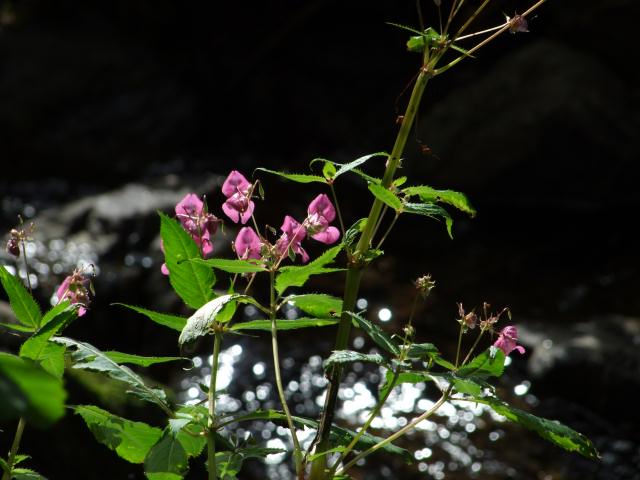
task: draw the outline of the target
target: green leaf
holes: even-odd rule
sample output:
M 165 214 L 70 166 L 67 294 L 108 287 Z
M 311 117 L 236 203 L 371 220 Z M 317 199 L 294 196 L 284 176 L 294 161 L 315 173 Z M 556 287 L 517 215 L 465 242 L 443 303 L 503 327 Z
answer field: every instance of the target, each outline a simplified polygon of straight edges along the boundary
M 0 326 L 13 330 L 26 333 L 30 333 L 34 332 L 37 328 L 38 327 L 30 327 L 15 323 L 10 323 L 0 322 Z
M 68 348 L 74 350 L 71 354 L 71 360 L 75 369 L 80 369 L 103 373 L 111 378 L 125 383 L 130 386 L 129 394 L 130 393 L 146 401 L 156 404 L 166 412 L 170 410 L 166 400 L 166 395 L 163 390 L 149 387 L 145 384 L 141 377 L 127 367 L 119 365 L 108 357 L 105 353 L 101 351 L 92 345 L 64 337 L 55 337 L 50 341 L 64 345 Z
M 141 307 L 118 303 L 114 304 L 116 305 L 120 305 L 135 311 L 144 315 L 156 323 L 178 331 L 182 331 L 187 322 L 187 318 L 152 311 Z
M 304 285 L 310 276 L 330 272 L 339 271 L 342 269 L 328 268 L 324 267 L 333 261 L 342 248 L 342 244 L 333 247 L 326 251 L 316 259 L 305 265 L 301 266 L 290 266 L 282 267 L 276 279 L 276 290 L 280 296 L 288 287 L 295 286 L 299 287 Z
M 39 426 L 47 426 L 55 422 L 64 415 L 64 404 L 66 397 L 66 392 L 59 380 L 45 371 L 33 361 L 6 353 L 0 352 L 0 421 L 23 417 L 31 424 Z
M 328 369 L 337 364 L 341 364 L 357 362 L 361 362 L 374 363 L 380 365 L 386 364 L 385 358 L 378 354 L 365 354 L 358 352 L 347 350 L 340 350 L 338 351 L 334 351 L 324 363 L 324 368 Z
M 180 346 L 193 341 L 202 336 L 212 333 L 211 328 L 216 320 L 216 316 L 223 310 L 223 307 L 231 302 L 250 303 L 255 305 L 262 309 L 264 308 L 251 297 L 239 294 L 226 294 L 218 297 L 205 304 L 200 308 L 188 319 L 186 324 L 180 335 L 179 340 Z
M 177 361 L 186 361 L 190 362 L 190 359 L 185 357 L 146 357 L 114 351 L 105 351 L 104 355 L 114 362 L 120 364 L 129 364 L 147 367 L 156 364 Z
M 504 416 L 509 420 L 519 424 L 537 433 L 543 438 L 568 451 L 574 451 L 588 458 L 596 460 L 600 458 L 599 454 L 590 440 L 583 435 L 557 421 L 535 416 L 522 410 L 515 408 L 496 398 L 490 397 L 475 397 L 474 400 L 489 406 L 497 413 Z
M 325 160 L 324 165 L 322 171 L 323 175 L 327 180 L 331 180 L 335 177 L 336 173 L 336 169 L 334 165 L 330 162 Z
M 345 233 L 342 243 L 347 247 L 351 245 L 355 242 L 359 235 L 364 229 L 367 222 L 367 218 L 361 218 L 352 225 Z
M 372 340 L 380 347 L 384 350 L 396 356 L 400 354 L 400 347 L 394 342 L 390 336 L 379 327 L 357 314 L 350 312 L 346 312 L 353 319 L 355 326 L 365 331 Z
M 384 399 L 387 395 L 389 390 L 400 384 L 405 383 L 415 384 L 427 381 L 431 381 L 432 377 L 426 372 L 420 372 L 408 371 L 399 373 L 395 379 L 396 376 L 392 370 L 387 370 L 385 382 L 380 388 L 379 397 Z
M 8 464 L 4 459 L 0 457 L 0 469 L 4 472 L 9 472 L 10 470 L 10 468 Z
M 168 480 L 181 479 L 187 473 L 188 467 L 188 454 L 176 434 L 167 428 L 163 433 L 161 438 L 151 449 L 144 460 L 144 468 L 147 478 L 151 480 Z
M 359 166 L 363 164 L 372 158 L 381 156 L 388 157 L 388 153 L 384 152 L 375 152 L 377 153 L 370 154 L 359 158 L 353 161 L 346 164 L 341 165 L 335 174 L 334 179 L 343 174 L 353 170 Z
M 26 327 L 38 328 L 41 323 L 42 315 L 38 306 L 34 299 L 24 286 L 21 281 L 7 271 L 3 265 L 0 265 L 0 281 L 9 299 L 11 308 L 19 322 Z
M 199 248 L 190 236 L 177 221 L 160 212 L 161 226 L 160 230 L 165 252 L 165 261 L 170 273 L 169 278 L 172 286 L 176 292 L 188 306 L 198 309 L 213 297 L 212 287 L 215 281 L 215 276 L 212 270 L 206 266 L 186 261 L 201 256 Z
M 219 452 L 216 453 L 216 461 L 218 477 L 221 480 L 233 480 L 239 478 L 236 476 L 240 473 L 244 460 L 251 458 L 257 458 L 264 459 L 267 455 L 287 452 L 285 450 L 276 448 L 256 447 L 238 448 L 233 451 Z
M 19 464 L 31 458 L 31 455 L 17 454 L 14 459 L 14 466 Z
M 267 270 L 264 265 L 255 260 L 223 259 L 219 258 L 207 259 L 196 258 L 191 260 L 191 262 L 204 265 L 230 273 L 239 274 L 261 272 L 266 272 Z
M 476 216 L 476 211 L 467 198 L 463 193 L 451 190 L 437 190 L 429 186 L 423 185 L 419 186 L 413 186 L 403 189 L 403 193 L 409 196 L 417 196 L 424 202 L 431 203 L 435 202 L 448 204 L 459 210 L 468 214 L 472 217 Z
M 285 298 L 285 301 L 290 303 L 304 312 L 317 318 L 332 318 L 340 316 L 342 309 L 342 299 L 324 294 L 305 294 L 301 295 L 292 295 Z
M 503 374 L 504 368 L 505 356 L 503 350 L 497 349 L 492 357 L 491 353 L 491 349 L 487 349 L 482 353 L 474 358 L 470 362 L 458 369 L 455 376 L 462 377 L 475 377 L 483 380 L 489 377 L 499 377 Z
M 41 331 L 49 323 L 55 320 L 59 321 L 59 317 L 64 314 L 72 310 L 77 312 L 77 305 L 72 305 L 70 301 L 66 300 L 59 303 L 46 312 L 43 317 L 41 323 Z
M 327 183 L 324 177 L 316 175 L 302 174 L 295 174 L 277 171 L 272 170 L 264 168 L 257 168 L 256 171 L 262 171 L 273 174 L 292 181 L 305 184 L 310 183 L 321 183 L 325 184 Z
M 423 360 L 432 358 L 439 353 L 437 349 L 432 343 L 421 343 L 419 344 L 411 344 L 408 348 L 406 353 L 407 359 L 421 359 Z
M 444 378 L 453 384 L 453 385 L 458 392 L 476 397 L 477 396 L 481 396 L 484 385 L 478 383 L 472 379 L 468 378 L 459 378 L 454 375 L 445 375 Z
M 158 441 L 162 434 L 162 430 L 140 422 L 136 422 L 114 415 L 109 412 L 92 405 L 80 405 L 73 407 L 76 414 L 81 416 L 98 442 L 113 450 L 123 459 L 136 464 L 142 463 L 153 445 Z
M 403 205 L 401 200 L 392 192 L 388 189 L 381 185 L 372 183 L 368 183 L 368 188 L 375 197 L 382 202 L 397 212 L 401 212 L 403 209 Z
M 12 480 L 47 480 L 46 478 L 37 472 L 30 469 L 24 468 L 17 468 L 12 470 Z
M 53 375 L 57 378 L 61 379 L 64 371 L 64 357 L 65 347 L 61 345 L 50 343 L 49 339 L 54 335 L 68 326 L 71 322 L 77 318 L 76 308 L 67 301 L 55 307 L 48 314 L 50 317 L 36 333 L 23 343 L 20 350 L 20 357 L 29 358 L 39 363 L 45 370 Z M 55 315 L 50 313 L 55 311 Z
M 437 205 L 429 203 L 424 204 L 418 203 L 404 203 L 403 208 L 406 213 L 422 215 L 439 220 L 444 219 L 449 236 L 453 239 L 452 230 L 453 220 L 447 211 Z
M 297 319 L 276 319 L 276 326 L 278 331 L 307 328 L 330 326 L 338 323 L 339 318 L 333 319 L 303 318 L 299 318 Z M 231 331 L 255 330 L 266 331 L 271 331 L 271 320 L 264 319 L 266 320 L 254 320 L 245 322 L 237 323 L 230 327 Z

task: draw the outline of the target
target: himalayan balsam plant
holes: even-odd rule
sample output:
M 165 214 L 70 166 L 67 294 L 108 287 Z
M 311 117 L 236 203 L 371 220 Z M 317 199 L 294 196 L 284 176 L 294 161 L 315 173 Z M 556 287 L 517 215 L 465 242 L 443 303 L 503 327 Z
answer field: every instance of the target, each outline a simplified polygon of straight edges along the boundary
M 146 357 L 114 351 L 104 352 L 87 343 L 63 336 L 66 326 L 88 312 L 93 294 L 89 268 L 79 269 L 64 279 L 56 292 L 54 306 L 43 313 L 31 295 L 31 287 L 0 265 L 0 279 L 18 323 L 3 325 L 22 334 L 24 340 L 17 355 L 0 352 L 0 420 L 18 420 L 9 455 L 0 459 L 3 480 L 45 478 L 23 465 L 28 457 L 19 450 L 25 426 L 47 427 L 62 418 L 66 407 L 80 415 L 96 439 L 129 463 L 140 464 L 150 480 L 172 480 L 186 477 L 190 462 L 205 462 L 209 480 L 242 478 L 243 461 L 283 451 L 233 433 L 246 421 L 267 420 L 283 425 L 289 432 L 292 469 L 299 480 L 348 479 L 361 460 L 369 456 L 400 455 L 410 459 L 413 455 L 393 443 L 447 404 L 482 404 L 561 447 L 594 459 L 599 456 L 590 441 L 570 428 L 513 407 L 498 397 L 491 381 L 503 375 L 506 356 L 524 354 L 507 308 L 494 314 L 486 303 L 478 314 L 457 305 L 459 329 L 455 358 L 445 358 L 434 344 L 416 342 L 416 308 L 436 285 L 428 274 L 415 280 L 415 300 L 401 331 L 391 334 L 355 308 L 363 271 L 383 254 L 382 247 L 399 219 L 405 215 L 418 215 L 443 221 L 451 236 L 452 218 L 446 206 L 472 216 L 476 213 L 463 193 L 439 189 L 395 176 L 428 81 L 475 54 L 477 50 L 503 33 L 527 32 L 527 18 L 544 0 L 489 29 L 467 34 L 475 18 L 492 2 L 484 0 L 466 20 L 457 19 L 464 0 L 452 0 L 436 28 L 399 27 L 410 32 L 407 50 L 417 53 L 421 61 L 405 113 L 399 117 L 399 129 L 391 153 L 373 153 L 343 164 L 324 159 L 313 160 L 310 173 L 286 173 L 259 167 L 252 177 L 235 170 L 229 173 L 220 191 L 226 200 L 211 214 L 205 201 L 195 193 L 187 194 L 175 207 L 175 216 L 160 213 L 161 246 L 165 261 L 161 269 L 176 294 L 193 313 L 186 318 L 136 306 L 125 306 L 178 333 L 179 348 L 211 337 L 212 371 L 206 391 L 206 403 L 176 405 L 162 388 L 151 386 L 132 368 L 183 360 L 179 357 Z M 216 407 L 220 391 L 216 390 L 221 348 L 230 335 L 264 331 L 271 337 L 273 385 L 280 402 L 278 409 L 226 413 Z M 336 329 L 335 343 L 331 352 L 321 352 L 328 381 L 322 413 L 316 420 L 291 415 L 282 381 L 279 336 L 282 331 L 320 327 Z M 120 417 L 95 405 L 66 405 L 67 395 L 63 385 L 64 368 L 92 371 L 126 384 L 128 393 L 158 409 L 166 418 L 164 425 L 152 425 Z M 384 373 L 378 387 L 377 400 L 356 432 L 339 427 L 333 422 L 343 373 L 354 362 L 376 364 Z M 439 394 L 428 409 L 381 439 L 370 431 L 393 391 L 402 384 L 428 381 Z M 308 204 L 304 219 L 283 212 L 280 229 L 261 225 L 258 216 L 264 196 L 260 175 L 270 174 L 305 185 Z M 340 210 L 337 192 L 342 176 L 353 175 L 364 181 L 373 200 L 367 216 Z M 6 249 L 29 271 L 25 242 L 32 231 L 23 225 L 11 231 Z M 333 282 L 344 281 L 343 298 L 321 293 L 304 293 L 310 277 L 330 275 Z M 217 258 L 214 236 L 226 216 L 228 231 L 235 231 L 233 243 L 234 258 Z M 352 328 L 369 337 L 380 353 L 365 353 L 347 348 Z M 386 158 L 384 175 L 379 179 L 367 173 L 369 160 Z M 240 304 L 252 305 L 262 318 L 242 321 L 236 313 Z M 293 305 L 307 316 L 287 320 L 282 308 Z M 313 259 L 304 247 L 316 241 L 325 251 Z M 304 427 L 316 431 L 312 440 L 300 441 Z M 259 286 L 266 286 L 266 291 L 254 292 Z

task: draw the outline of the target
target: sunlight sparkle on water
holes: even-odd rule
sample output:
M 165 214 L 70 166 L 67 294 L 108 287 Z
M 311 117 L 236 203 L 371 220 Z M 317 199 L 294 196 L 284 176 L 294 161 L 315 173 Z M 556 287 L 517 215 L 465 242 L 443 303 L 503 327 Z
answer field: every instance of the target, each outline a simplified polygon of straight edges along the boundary
M 390 309 L 385 307 L 386 308 L 381 308 L 378 312 L 378 317 L 380 321 L 385 322 L 389 321 L 392 317 L 392 313 Z

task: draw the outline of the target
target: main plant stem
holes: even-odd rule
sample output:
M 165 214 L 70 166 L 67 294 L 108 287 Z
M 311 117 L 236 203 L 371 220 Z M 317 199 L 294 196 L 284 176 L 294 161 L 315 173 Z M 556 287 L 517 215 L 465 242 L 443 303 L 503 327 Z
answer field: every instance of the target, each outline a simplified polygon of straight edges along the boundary
M 367 221 L 347 270 L 342 312 L 335 343 L 334 350 L 343 350 L 347 347 L 351 325 L 351 316 L 346 312 L 353 312 L 358 293 L 362 271 L 365 265 L 364 256 L 370 247 L 375 227 L 378 222 L 384 203 L 377 199 L 373 203 Z M 420 71 L 415 84 L 392 151 L 388 158 L 385 171 L 382 180 L 382 186 L 388 188 L 392 182 L 396 171 L 399 165 L 420 104 L 425 87 L 432 75 L 431 64 L 425 64 Z M 338 392 L 342 375 L 342 367 L 336 364 L 328 374 L 330 381 L 326 395 L 324 408 L 318 431 L 318 442 L 315 453 L 322 453 L 329 449 L 329 435 L 334 416 Z M 319 456 L 312 464 L 310 480 L 321 480 L 325 479 L 326 463 L 326 456 Z
M 270 270 L 270 310 L 272 349 L 277 391 L 284 412 L 286 417 L 288 426 L 291 434 L 294 450 L 293 454 L 298 478 L 302 478 L 302 452 L 298 441 L 295 427 L 293 423 L 292 417 L 286 401 L 282 380 L 279 362 L 279 352 L 277 335 L 276 312 L 277 308 L 275 294 L 275 283 L 274 270 Z
M 217 468 L 215 456 L 216 451 L 215 438 L 215 414 L 216 392 L 217 375 L 219 362 L 219 356 L 222 340 L 222 334 L 216 331 L 214 335 L 214 341 L 212 365 L 208 395 L 208 430 L 207 435 L 208 457 L 208 480 L 217 480 Z
M 18 424 L 12 445 L 10 450 L 8 459 L 8 463 L 10 470 L 4 473 L 1 480 L 11 480 L 11 473 L 10 473 L 13 469 L 15 460 L 20 444 L 26 423 L 25 419 L 21 417 L 19 420 Z

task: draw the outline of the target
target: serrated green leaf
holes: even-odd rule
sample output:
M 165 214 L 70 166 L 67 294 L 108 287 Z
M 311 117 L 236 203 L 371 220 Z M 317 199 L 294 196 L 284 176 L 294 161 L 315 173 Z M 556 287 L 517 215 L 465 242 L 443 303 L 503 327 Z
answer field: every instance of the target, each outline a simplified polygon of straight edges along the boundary
M 92 345 L 65 337 L 55 337 L 50 341 L 64 345 L 69 349 L 73 350 L 71 354 L 71 360 L 75 369 L 80 369 L 103 373 L 111 378 L 128 384 L 131 388 L 130 393 L 146 401 L 156 404 L 166 412 L 171 410 L 166 401 L 166 395 L 164 391 L 160 389 L 148 387 L 144 382 L 141 377 L 127 367 L 118 364 L 112 360 L 103 352 Z
M 155 364 L 179 361 L 185 361 L 190 362 L 191 360 L 185 357 L 148 357 L 114 351 L 104 351 L 105 356 L 114 362 L 120 364 L 130 364 L 144 367 L 148 367 Z
M 162 434 L 162 430 L 148 425 L 142 422 L 135 422 L 115 415 L 94 405 L 80 405 L 73 407 L 76 414 L 81 416 L 98 442 L 113 450 L 123 459 L 136 464 L 142 463 L 153 445 L 159 440 Z
M 262 309 L 262 306 L 250 296 L 238 294 L 226 294 L 218 297 L 205 304 L 200 308 L 188 319 L 186 324 L 179 337 L 179 344 L 183 345 L 211 333 L 211 328 L 216 320 L 216 318 L 225 306 L 231 302 L 250 303 L 255 305 Z
M 334 351 L 324 363 L 324 368 L 328 369 L 337 364 L 341 364 L 357 362 L 361 362 L 372 363 L 382 365 L 386 364 L 385 359 L 379 354 L 365 354 L 358 352 L 347 350 L 340 350 L 338 351 Z
M 363 164 L 372 158 L 381 156 L 388 157 L 388 153 L 384 152 L 375 152 L 377 153 L 370 154 L 359 158 L 351 162 L 344 164 L 340 165 L 340 168 L 335 172 L 334 179 L 345 173 L 346 173 L 355 169 L 359 166 Z
M 412 203 L 403 203 L 403 212 L 425 216 L 438 220 L 444 220 L 450 238 L 453 238 L 452 230 L 453 220 L 447 211 L 441 207 L 437 205 L 429 203 L 430 204 Z
M 156 312 L 140 307 L 119 303 L 113 305 L 119 305 L 128 308 L 144 315 L 156 323 L 178 331 L 182 331 L 187 322 L 187 318 Z
M 473 377 L 481 379 L 485 379 L 492 376 L 499 377 L 503 374 L 504 368 L 505 356 L 503 351 L 498 349 L 492 357 L 490 349 L 487 349 L 465 365 L 459 368 L 456 373 L 456 376 L 461 377 Z
M 29 455 L 21 454 L 17 454 L 14 459 L 14 466 L 27 460 L 31 458 L 31 456 Z
M 297 319 L 276 319 L 276 326 L 278 331 L 329 326 L 338 324 L 339 318 L 333 319 L 303 318 L 299 318 Z M 266 320 L 255 320 L 237 323 L 230 327 L 230 331 L 258 330 L 261 331 L 271 331 L 271 320 L 264 319 Z
M 68 326 L 71 322 L 77 318 L 76 308 L 67 301 L 48 312 L 54 312 L 43 326 L 21 346 L 20 353 L 20 357 L 32 359 L 37 362 L 48 372 L 60 379 L 64 371 L 64 359 L 65 347 L 61 345 L 50 343 L 49 339 L 56 334 Z
M 44 476 L 33 470 L 25 468 L 17 468 L 12 470 L 12 480 L 48 480 Z
M 255 260 L 223 259 L 219 258 L 207 259 L 196 258 L 189 261 L 195 263 L 205 265 L 209 267 L 218 269 L 230 273 L 236 273 L 240 274 L 249 273 L 266 272 L 267 270 L 264 265 Z
M 443 203 L 448 204 L 468 214 L 472 217 L 476 215 L 476 211 L 467 198 L 463 193 L 451 190 L 438 190 L 426 185 L 421 185 L 419 186 L 411 186 L 403 189 L 403 193 L 409 196 L 418 196 L 423 202 L 430 203 Z
M 459 378 L 453 375 L 445 376 L 448 381 L 452 383 L 456 391 L 458 392 L 476 397 L 482 395 L 483 386 L 470 378 Z
M 392 192 L 388 189 L 381 185 L 372 183 L 368 183 L 368 188 L 375 197 L 382 202 L 392 209 L 397 212 L 401 212 L 403 209 L 403 205 L 401 200 Z
M 497 398 L 489 397 L 475 397 L 474 400 L 489 406 L 497 413 L 504 416 L 509 420 L 519 424 L 537 433 L 543 438 L 568 451 L 574 451 L 588 458 L 596 460 L 600 458 L 599 454 L 589 439 L 578 432 L 564 425 L 557 421 L 539 417 L 511 406 Z
M 4 472 L 9 472 L 10 468 L 7 462 L 2 458 L 0 458 L 0 469 Z
M 188 455 L 182 444 L 178 439 L 176 434 L 166 428 L 160 439 L 150 450 L 144 460 L 144 465 L 145 475 L 151 480 L 167 480 L 180 479 L 184 477 L 188 470 Z
M 346 231 L 344 236 L 342 242 L 345 246 L 349 246 L 353 244 L 356 240 L 359 235 L 364 229 L 366 225 L 367 218 L 362 218 L 357 221 Z
M 384 350 L 396 356 L 400 354 L 400 348 L 393 340 L 390 335 L 389 335 L 376 325 L 365 319 L 359 315 L 351 312 L 345 312 L 353 319 L 355 326 L 365 331 L 370 338 L 380 347 Z
M 407 348 L 406 353 L 406 357 L 409 359 L 423 359 L 432 358 L 438 354 L 438 350 L 433 344 L 429 343 L 422 343 L 418 344 L 412 344 Z
M 64 404 L 66 397 L 66 392 L 58 379 L 48 373 L 31 360 L 6 353 L 0 352 L 0 421 L 23 417 L 31 424 L 39 426 L 47 426 L 55 422 L 64 415 Z
M 262 171 L 273 174 L 292 181 L 305 184 L 308 183 L 321 183 L 325 184 L 327 183 L 325 178 L 321 176 L 316 175 L 302 174 L 295 174 L 277 171 L 272 170 L 264 168 L 257 168 L 256 171 Z
M 38 328 L 36 327 L 30 327 L 26 326 L 16 323 L 12 323 L 0 322 L 0 326 L 3 327 L 16 331 L 22 332 L 25 333 L 32 333 Z
M 72 305 L 70 301 L 64 300 L 56 305 L 46 312 L 42 318 L 41 325 L 41 330 L 49 323 L 55 320 L 59 319 L 60 315 L 61 315 L 71 310 L 77 311 L 77 305 Z
M 194 241 L 178 222 L 159 211 L 161 222 L 160 232 L 163 242 L 165 254 L 165 261 L 170 274 L 169 277 L 172 287 L 187 305 L 195 309 L 199 308 L 214 297 L 212 289 L 216 279 L 212 269 L 206 266 L 187 261 L 194 258 L 201 258 L 200 250 Z
M 289 266 L 281 268 L 276 279 L 276 290 L 280 296 L 288 288 L 294 286 L 300 287 L 304 285 L 310 276 L 337 271 L 341 269 L 329 268 L 324 267 L 333 261 L 343 247 L 341 244 L 333 247 L 326 251 L 316 259 L 305 265 L 301 266 Z
M 384 398 L 388 395 L 388 391 L 398 385 L 405 383 L 415 384 L 432 380 L 432 378 L 427 372 L 419 372 L 409 371 L 400 373 L 396 376 L 393 371 L 387 369 L 385 383 L 380 388 L 379 397 Z
M 332 318 L 340 316 L 342 309 L 342 299 L 332 296 L 324 294 L 304 294 L 302 295 L 292 295 L 285 298 L 285 301 L 295 306 L 304 312 L 317 318 Z
M 11 308 L 16 317 L 21 324 L 27 327 L 38 328 L 41 323 L 42 315 L 39 307 L 32 296 L 24 286 L 21 281 L 7 271 L 3 265 L 0 265 L 0 282 L 8 296 Z

